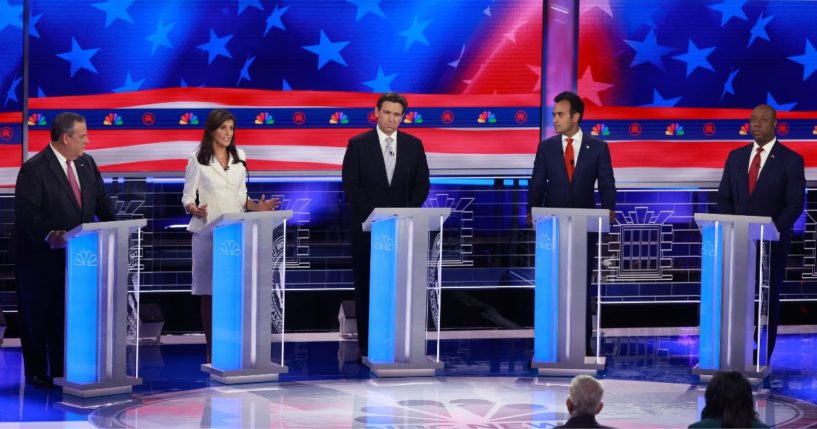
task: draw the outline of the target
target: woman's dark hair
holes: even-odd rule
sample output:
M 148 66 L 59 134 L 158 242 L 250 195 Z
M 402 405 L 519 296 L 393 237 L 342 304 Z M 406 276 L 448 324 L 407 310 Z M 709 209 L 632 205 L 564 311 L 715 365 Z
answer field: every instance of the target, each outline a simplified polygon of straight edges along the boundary
M 205 125 L 203 136 L 197 152 L 197 161 L 202 165 L 210 165 L 213 155 L 213 132 L 228 120 L 232 120 L 235 125 L 237 123 L 236 116 L 227 110 L 218 108 L 211 111 L 208 116 Z M 240 162 L 235 142 L 235 134 L 234 132 L 232 138 L 227 150 L 233 160 L 233 165 Z
M 701 414 L 702 419 L 709 418 L 720 419 L 722 428 L 751 428 L 753 420 L 759 418 L 754 408 L 751 386 L 747 378 L 741 373 L 737 371 L 720 371 L 714 375 L 707 388 L 705 394 L 706 404 Z

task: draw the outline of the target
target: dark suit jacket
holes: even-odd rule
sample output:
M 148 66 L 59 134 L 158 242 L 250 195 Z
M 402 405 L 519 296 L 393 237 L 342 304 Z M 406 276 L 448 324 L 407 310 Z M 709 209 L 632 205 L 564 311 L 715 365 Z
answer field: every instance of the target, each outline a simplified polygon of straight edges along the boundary
M 391 185 L 388 183 L 383 156 L 376 130 L 373 129 L 350 139 L 343 159 L 342 177 L 346 202 L 351 205 L 353 227 L 353 232 L 360 232 L 362 224 L 375 207 L 421 207 L 428 195 L 430 184 L 428 165 L 422 142 L 413 136 L 397 130 L 397 145 L 395 169 Z
M 591 415 L 577 415 L 569 419 L 562 425 L 554 427 L 555 429 L 564 428 L 610 428 L 609 426 L 605 426 L 601 425 L 596 421 L 595 416 Z
M 77 203 L 65 173 L 50 145 L 22 165 L 17 179 L 15 193 L 15 239 L 16 255 L 18 263 L 37 262 L 37 254 L 47 253 L 51 251 L 45 239 L 50 231 L 59 230 L 69 230 L 83 223 L 95 221 L 95 215 L 101 221 L 115 221 L 115 209 L 105 191 L 102 178 L 94 161 L 90 155 L 84 154 L 74 162 L 79 180 L 83 204 L 81 210 Z
M 595 208 L 594 190 L 597 180 L 601 199 L 601 207 L 614 211 L 616 190 L 609 149 L 606 142 L 583 133 L 582 142 L 575 168 L 572 182 L 568 181 L 567 172 L 564 162 L 564 154 L 560 134 L 543 141 L 539 144 L 529 185 L 528 202 L 528 211 L 533 207 Z
M 804 210 L 805 190 L 804 161 L 802 156 L 776 141 L 761 171 L 753 193 L 749 196 L 748 185 L 748 172 L 750 156 L 753 146 L 751 144 L 731 151 L 726 162 L 717 195 L 717 213 L 728 214 L 758 216 L 768 216 L 772 218 L 781 236 L 781 242 L 788 242 L 791 228 Z

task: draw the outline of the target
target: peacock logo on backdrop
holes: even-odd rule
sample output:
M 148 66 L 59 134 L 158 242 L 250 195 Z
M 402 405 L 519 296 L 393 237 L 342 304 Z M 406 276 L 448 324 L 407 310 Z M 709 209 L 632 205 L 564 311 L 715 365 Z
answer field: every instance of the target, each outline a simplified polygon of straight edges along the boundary
M 338 111 L 333 113 L 330 117 L 329 122 L 331 124 L 347 124 L 349 123 L 349 119 L 347 115 L 343 112 L 342 111 Z
M 197 116 L 193 113 L 192 112 L 188 112 L 183 114 L 180 118 L 179 123 L 181 125 L 197 125 L 199 124 L 199 120 Z
M 110 112 L 112 113 L 107 114 L 104 119 L 103 121 L 103 125 L 108 126 L 114 125 L 119 126 L 123 125 L 123 121 L 122 117 L 118 114 L 114 112 Z
M 610 135 L 610 131 L 608 127 L 604 124 L 602 123 L 596 123 L 591 130 L 591 135 L 596 136 L 608 136 Z

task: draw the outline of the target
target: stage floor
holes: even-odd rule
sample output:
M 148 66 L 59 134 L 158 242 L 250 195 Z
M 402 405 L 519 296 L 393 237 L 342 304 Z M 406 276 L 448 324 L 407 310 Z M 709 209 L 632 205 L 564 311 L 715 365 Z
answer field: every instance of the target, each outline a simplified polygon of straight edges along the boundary
M 357 427 L 384 428 L 549 428 L 568 418 L 564 405 L 569 378 L 540 378 L 528 367 L 533 344 L 530 338 L 487 338 L 479 339 L 447 339 L 442 342 L 441 357 L 447 367 L 434 378 L 379 379 L 371 377 L 367 369 L 356 362 L 345 362 L 356 343 L 336 341 L 300 341 L 287 344 L 286 361 L 291 373 L 283 375 L 280 382 L 234 386 L 212 385 L 198 368 L 204 359 L 204 344 L 168 344 L 141 347 L 143 385 L 137 386 L 133 396 L 107 398 L 102 401 L 78 401 L 62 395 L 58 389 L 33 388 L 20 382 L 22 375 L 20 348 L 0 346 L 0 427 L 266 427 L 285 428 L 306 427 L 334 428 Z M 603 424 L 616 427 L 684 427 L 697 420 L 704 403 L 704 387 L 690 371 L 697 361 L 697 336 L 677 333 L 673 335 L 624 335 L 604 337 L 602 349 L 609 366 L 600 376 L 605 384 L 605 406 L 598 420 Z M 773 361 L 773 373 L 756 391 L 756 406 L 762 420 L 776 427 L 809 427 L 817 425 L 817 357 L 814 346 L 817 334 L 782 334 Z

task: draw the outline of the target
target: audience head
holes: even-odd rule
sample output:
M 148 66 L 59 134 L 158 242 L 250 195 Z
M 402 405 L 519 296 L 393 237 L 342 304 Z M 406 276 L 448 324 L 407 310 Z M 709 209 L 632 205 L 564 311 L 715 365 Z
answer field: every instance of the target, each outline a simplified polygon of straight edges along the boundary
M 570 385 L 568 398 L 566 402 L 567 409 L 571 416 L 584 415 L 596 415 L 601 412 L 603 405 L 602 399 L 604 391 L 602 384 L 592 376 L 586 375 L 580 375 L 573 378 Z
M 706 389 L 705 396 L 706 404 L 701 414 L 701 419 L 712 418 L 721 420 L 722 428 L 743 428 L 752 426 L 752 421 L 757 418 L 757 413 L 755 412 L 751 386 L 748 380 L 740 371 L 720 371 L 714 375 Z

